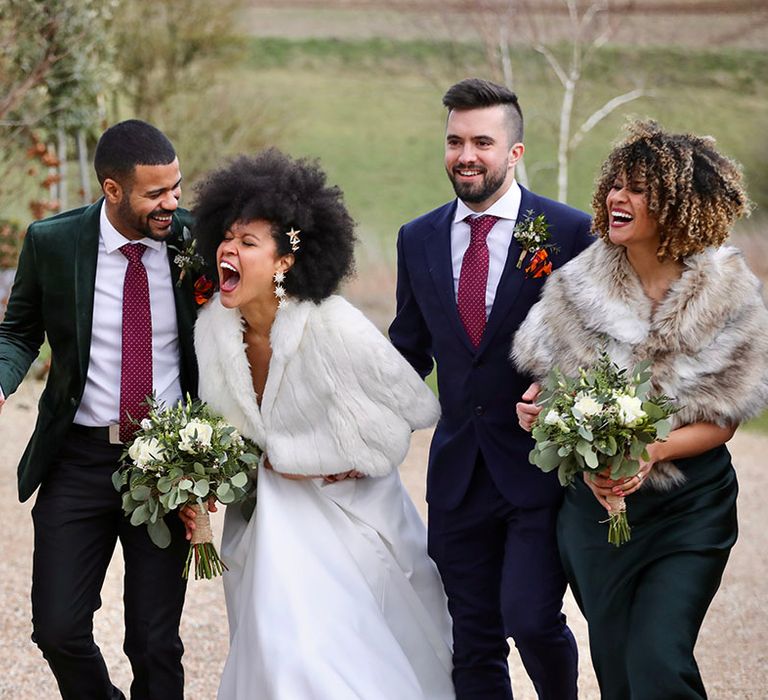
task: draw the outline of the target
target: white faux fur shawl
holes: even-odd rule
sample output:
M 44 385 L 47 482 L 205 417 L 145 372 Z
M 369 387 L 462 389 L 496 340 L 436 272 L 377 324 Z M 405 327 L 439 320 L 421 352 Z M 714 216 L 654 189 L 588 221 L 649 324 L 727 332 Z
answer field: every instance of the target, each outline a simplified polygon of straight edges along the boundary
M 760 293 L 760 283 L 746 265 L 739 250 L 729 246 L 708 250 L 685 259 L 683 275 L 674 282 L 655 310 L 626 256 L 625 248 L 599 241 L 551 275 L 546 283 L 540 301 L 534 305 L 515 336 L 511 356 L 519 368 L 541 380 L 555 364 L 566 374 L 575 374 L 578 367 L 593 364 L 603 345 L 617 365 L 630 368 L 640 360 L 651 359 L 654 389 L 674 398 L 681 410 L 673 416 L 675 427 L 703 420 L 723 425 L 739 423 L 758 414 L 768 403 L 768 314 Z
M 195 328 L 195 344 L 200 372 L 199 396 L 265 451 L 276 471 L 305 475 L 331 474 L 355 469 L 369 476 L 382 476 L 400 465 L 408 450 L 412 430 L 433 425 L 440 414 L 437 399 L 412 368 L 363 314 L 338 295 L 319 303 L 292 301 L 279 310 L 271 331 L 272 356 L 260 409 L 257 401 L 243 339 L 243 320 L 239 311 L 222 307 L 216 294 L 200 313 Z

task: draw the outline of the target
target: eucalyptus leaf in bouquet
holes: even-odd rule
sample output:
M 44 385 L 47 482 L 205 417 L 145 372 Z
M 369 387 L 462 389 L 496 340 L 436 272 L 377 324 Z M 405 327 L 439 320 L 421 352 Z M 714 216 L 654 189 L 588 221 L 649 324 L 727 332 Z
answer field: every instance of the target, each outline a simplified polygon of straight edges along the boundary
M 195 561 L 195 578 L 211 578 L 222 573 L 225 568 L 213 544 L 208 513 L 205 503 L 212 497 L 225 504 L 243 501 L 253 486 L 252 479 L 262 451 L 252 442 L 242 437 L 234 427 L 216 415 L 203 402 L 187 397 L 169 409 L 152 396 L 147 399 L 150 410 L 133 439 L 126 447 L 121 457 L 122 465 L 113 475 L 113 484 L 122 494 L 122 508 L 133 526 L 146 525 L 151 539 L 158 547 L 166 548 L 172 539 L 163 516 L 187 505 L 193 506 L 198 514 L 184 574 L 187 578 L 193 556 Z
M 557 367 L 551 371 L 537 400 L 542 409 L 531 430 L 536 444 L 530 455 L 530 461 L 545 472 L 557 470 L 560 483 L 568 487 L 580 473 L 594 474 L 609 469 L 611 479 L 629 478 L 639 473 L 640 459 L 649 460 L 647 445 L 657 440 L 665 440 L 671 429 L 669 418 L 676 410 L 671 399 L 663 395 L 652 395 L 650 362 L 641 362 L 630 372 L 616 366 L 604 350 L 593 368 L 580 368 L 576 377 L 565 376 Z M 610 506 L 608 541 L 618 546 L 629 540 L 630 532 L 624 497 L 612 496 L 608 498 Z

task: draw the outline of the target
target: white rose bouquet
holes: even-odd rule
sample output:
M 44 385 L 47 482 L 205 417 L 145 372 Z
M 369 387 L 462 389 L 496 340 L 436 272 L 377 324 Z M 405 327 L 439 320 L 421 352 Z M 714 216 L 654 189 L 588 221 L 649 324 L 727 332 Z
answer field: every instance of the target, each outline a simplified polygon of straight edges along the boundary
M 154 398 L 148 399 L 150 410 L 131 443 L 127 445 L 122 457 L 123 465 L 113 476 L 114 487 L 122 494 L 123 509 L 133 525 L 147 524 L 150 539 L 162 549 L 170 544 L 171 534 L 163 518 L 170 512 L 190 504 L 198 510 L 197 522 L 184 572 L 187 578 L 193 555 L 195 562 L 195 578 L 213 578 L 226 568 L 213 545 L 208 511 L 203 502 L 213 497 L 226 505 L 245 499 L 251 485 L 250 473 L 260 461 L 261 449 L 238 434 L 236 429 L 215 415 L 201 401 L 193 401 L 188 394 L 185 401 L 179 401 L 175 407 L 167 408 Z
M 647 444 L 667 438 L 671 427 L 669 416 L 675 411 L 671 399 L 663 395 L 650 396 L 650 362 L 643 362 L 636 366 L 630 374 L 613 363 L 604 351 L 595 366 L 587 369 L 579 369 L 578 377 L 566 377 L 556 367 L 549 375 L 537 402 L 543 408 L 532 428 L 532 434 L 536 444 L 530 455 L 530 461 L 545 472 L 557 469 L 560 484 L 568 486 L 580 472 L 592 474 L 609 469 L 612 480 L 636 476 L 640 468 L 639 459 L 648 459 Z M 612 495 L 608 499 L 610 506 L 608 541 L 617 546 L 631 539 L 624 498 Z

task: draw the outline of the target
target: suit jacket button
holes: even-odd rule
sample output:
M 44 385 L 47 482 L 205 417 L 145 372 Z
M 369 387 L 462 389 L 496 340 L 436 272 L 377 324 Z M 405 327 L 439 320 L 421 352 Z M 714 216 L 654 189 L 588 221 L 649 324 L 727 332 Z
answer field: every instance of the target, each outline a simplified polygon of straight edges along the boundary
M 478 359 L 474 359 L 472 363 L 472 367 L 475 368 L 482 366 L 482 360 Z
M 479 416 L 483 415 L 485 411 L 484 407 L 481 405 L 477 405 L 474 409 L 475 414 Z
M 78 403 L 77 398 L 73 397 L 71 397 L 70 400 L 70 402 L 73 407 L 77 407 Z

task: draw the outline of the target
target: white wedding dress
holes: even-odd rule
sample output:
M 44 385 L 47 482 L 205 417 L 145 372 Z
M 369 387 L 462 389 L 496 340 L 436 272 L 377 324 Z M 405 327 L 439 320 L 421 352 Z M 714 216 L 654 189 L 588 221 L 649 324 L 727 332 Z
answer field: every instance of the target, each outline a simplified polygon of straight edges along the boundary
M 250 522 L 245 521 L 238 506 L 228 506 L 221 554 L 229 569 L 224 578 L 230 628 L 230 648 L 219 690 L 219 700 L 445 700 L 455 697 L 451 679 L 451 630 L 442 586 L 434 563 L 426 555 L 426 530 L 396 471 L 384 477 L 368 477 L 327 484 L 320 479 L 289 480 L 261 467 L 258 476 L 257 505 Z
M 400 480 L 398 469 L 407 452 L 412 430 L 434 424 L 440 411 L 437 400 L 406 361 L 362 314 L 339 296 L 320 302 L 292 302 L 279 310 L 270 335 L 272 356 L 260 406 L 257 401 L 244 348 L 242 318 L 237 310 L 223 308 L 214 297 L 199 314 L 194 339 L 200 371 L 200 397 L 246 436 L 264 448 L 276 470 L 309 476 L 355 469 L 368 476 L 326 484 L 321 477 L 292 480 L 259 466 L 256 508 L 248 522 L 238 504 L 227 507 L 221 555 L 229 569 L 224 576 L 230 631 L 230 648 L 219 690 L 219 700 L 453 700 L 450 620 L 443 588 L 436 567 L 426 553 L 426 529 Z

